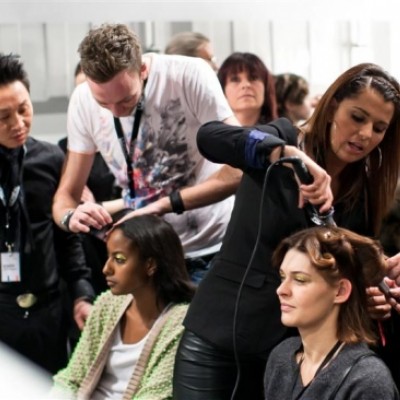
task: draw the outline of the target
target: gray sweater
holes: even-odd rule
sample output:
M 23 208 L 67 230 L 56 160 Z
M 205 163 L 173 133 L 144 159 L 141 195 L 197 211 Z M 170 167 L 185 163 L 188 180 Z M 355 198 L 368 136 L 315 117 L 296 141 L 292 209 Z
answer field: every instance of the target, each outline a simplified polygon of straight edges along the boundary
M 356 344 L 352 345 L 345 345 L 335 359 L 318 374 L 299 399 L 305 400 L 399 400 L 400 397 L 389 371 L 385 364 L 370 350 L 366 344 Z M 303 388 L 299 374 L 298 366 L 295 359 L 295 355 L 302 345 L 299 336 L 285 340 L 273 349 L 269 358 L 264 379 L 265 393 L 265 400 L 296 400 Z M 353 363 L 358 359 L 347 376 L 343 381 L 344 374 Z M 363 355 L 367 355 L 359 359 Z

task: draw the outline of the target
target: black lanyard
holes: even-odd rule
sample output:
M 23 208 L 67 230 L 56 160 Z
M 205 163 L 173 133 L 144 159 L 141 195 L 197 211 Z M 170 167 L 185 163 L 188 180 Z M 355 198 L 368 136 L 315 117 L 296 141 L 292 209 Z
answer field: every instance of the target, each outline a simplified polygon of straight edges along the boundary
M 304 386 L 300 392 L 295 398 L 294 400 L 297 400 L 301 398 L 306 390 L 307 390 L 320 372 L 331 360 L 341 345 L 342 343 L 341 341 L 337 341 L 336 343 L 326 356 L 318 368 L 314 376 L 310 382 L 305 386 Z M 301 379 L 300 374 L 300 368 L 303 360 L 302 358 L 298 365 L 298 373 L 295 381 L 293 385 L 292 386 L 292 393 L 293 393 L 296 383 L 298 379 Z
M 16 234 L 15 230 L 15 226 L 11 226 L 11 210 L 17 202 L 20 195 L 20 185 L 14 187 L 10 194 L 9 198 L 7 201 L 4 190 L 2 186 L 0 186 L 0 201 L 3 205 L 5 209 L 5 216 L 4 237 L 5 241 L 4 243 L 8 251 L 12 251 L 13 246 L 16 241 L 15 234 Z M 14 225 L 16 222 L 14 220 Z
M 0 202 L 3 206 L 5 210 L 4 243 L 4 244 L 8 251 L 21 250 L 21 238 L 22 240 L 21 232 L 25 234 L 25 252 L 30 253 L 34 248 L 33 236 L 29 216 L 24 197 L 24 191 L 20 183 L 23 182 L 23 158 L 26 152 L 26 149 L 24 145 L 23 151 L 18 156 L 18 161 L 20 166 L 18 183 L 4 182 L 5 186 L 0 185 Z M 5 188 L 13 184 L 16 185 L 7 191 L 8 199 Z M 12 217 L 13 212 L 18 218 L 16 219 Z M 17 208 L 19 204 L 19 211 Z M 22 215 L 19 214 L 20 211 Z
M 130 198 L 133 199 L 135 198 L 135 191 L 134 174 L 133 159 L 135 146 L 140 124 L 140 122 L 144 109 L 144 91 L 146 84 L 147 80 L 144 80 L 143 87 L 141 97 L 137 105 L 134 117 L 134 121 L 132 129 L 129 151 L 128 152 L 128 148 L 119 117 L 114 117 L 114 124 L 117 135 L 122 151 L 124 155 L 127 166 L 128 187 Z

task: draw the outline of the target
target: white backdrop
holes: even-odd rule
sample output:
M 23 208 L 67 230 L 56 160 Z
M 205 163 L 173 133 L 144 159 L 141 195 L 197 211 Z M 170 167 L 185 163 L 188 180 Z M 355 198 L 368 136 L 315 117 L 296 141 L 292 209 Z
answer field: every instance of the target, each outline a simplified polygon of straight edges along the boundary
M 34 135 L 54 142 L 65 135 L 67 99 L 73 87 L 73 71 L 78 59 L 77 48 L 80 41 L 90 27 L 105 22 L 127 22 L 139 35 L 145 48 L 154 48 L 162 52 L 172 33 L 183 30 L 199 31 L 211 38 L 219 63 L 233 51 L 249 51 L 258 54 L 273 73 L 292 72 L 302 75 L 309 80 L 313 93 L 322 92 L 339 73 L 358 62 L 369 61 L 378 63 L 400 78 L 400 24 L 396 21 L 400 11 L 400 0 L 338 0 L 334 1 L 320 0 L 209 1 L 148 1 L 82 1 L 78 0 L 62 1 L 55 0 L 39 1 L 0 0 L 0 51 L 17 53 L 22 56 L 32 82 L 32 94 L 36 113 L 32 130 Z

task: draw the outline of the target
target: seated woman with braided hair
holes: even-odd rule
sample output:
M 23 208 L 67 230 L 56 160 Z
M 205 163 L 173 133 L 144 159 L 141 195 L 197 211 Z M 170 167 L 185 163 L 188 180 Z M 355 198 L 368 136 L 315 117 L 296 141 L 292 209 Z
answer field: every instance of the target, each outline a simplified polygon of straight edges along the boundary
M 368 346 L 376 340 L 372 326 L 372 320 L 368 313 L 366 286 L 377 286 L 386 273 L 386 261 L 380 244 L 376 241 L 343 228 L 331 227 L 317 227 L 307 229 L 294 234 L 281 242 L 273 256 L 273 263 L 280 268 L 281 283 L 277 290 L 281 308 L 281 319 L 284 326 L 298 328 L 300 336 L 286 339 L 271 352 L 265 374 L 265 399 L 349 400 L 354 399 L 372 400 L 379 399 L 392 400 L 399 399 L 399 395 L 389 370 Z

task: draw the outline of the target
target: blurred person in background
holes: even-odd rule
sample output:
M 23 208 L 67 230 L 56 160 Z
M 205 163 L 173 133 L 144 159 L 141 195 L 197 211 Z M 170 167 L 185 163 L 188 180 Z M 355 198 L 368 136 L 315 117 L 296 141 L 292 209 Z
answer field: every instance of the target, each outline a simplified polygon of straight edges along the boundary
M 217 60 L 215 56 L 213 47 L 209 38 L 202 34 L 197 32 L 182 32 L 173 36 L 168 43 L 165 49 L 165 54 L 169 54 L 182 55 L 192 57 L 198 57 L 204 59 L 211 66 L 214 71 L 218 70 Z
M 284 117 L 289 119 L 295 126 L 302 122 L 306 120 L 311 116 L 313 109 L 308 82 L 301 76 L 291 73 L 284 73 L 282 74 L 275 75 L 275 88 L 278 107 L 278 113 L 279 117 Z

